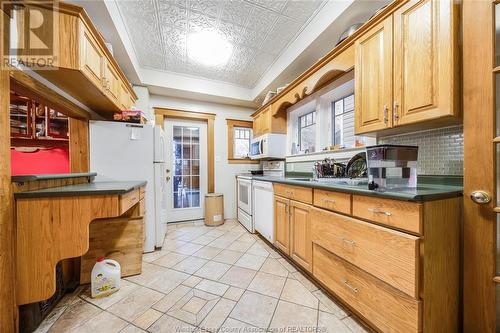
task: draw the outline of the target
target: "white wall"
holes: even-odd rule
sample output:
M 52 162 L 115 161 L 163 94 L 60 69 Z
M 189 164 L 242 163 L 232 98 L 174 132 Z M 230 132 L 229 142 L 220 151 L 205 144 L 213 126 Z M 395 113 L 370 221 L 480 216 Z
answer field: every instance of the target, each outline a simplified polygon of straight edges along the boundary
M 215 191 L 224 194 L 224 210 L 225 218 L 236 218 L 236 207 L 237 203 L 236 194 L 236 182 L 235 175 L 242 173 L 247 173 L 248 170 L 261 168 L 259 164 L 228 164 L 227 159 L 227 145 L 227 126 L 226 119 L 252 120 L 250 116 L 255 110 L 248 108 L 219 104 L 198 101 L 157 95 L 149 95 L 150 107 L 163 107 L 198 112 L 206 112 L 216 114 L 214 126 L 215 172 Z

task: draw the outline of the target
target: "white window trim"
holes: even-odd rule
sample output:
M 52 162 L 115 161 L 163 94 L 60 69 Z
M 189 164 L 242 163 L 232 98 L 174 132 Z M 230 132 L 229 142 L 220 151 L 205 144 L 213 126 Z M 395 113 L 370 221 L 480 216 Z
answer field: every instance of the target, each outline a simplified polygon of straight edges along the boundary
M 250 156 L 250 148 L 251 142 L 253 138 L 253 132 L 252 128 L 248 127 L 237 126 L 233 126 L 233 143 L 232 141 L 233 149 L 233 159 L 243 159 L 241 160 L 248 159 Z M 235 155 L 236 147 L 236 139 L 237 139 L 235 134 L 236 132 L 236 130 L 248 130 L 249 132 L 249 148 L 248 155 L 243 157 L 241 156 L 237 156 Z
M 339 83 L 342 78 L 333 82 L 289 108 L 287 116 L 288 127 L 287 144 L 287 157 L 298 157 L 302 156 L 306 157 L 310 154 L 315 154 L 315 159 L 322 159 L 321 154 L 324 148 L 332 145 L 333 137 L 332 133 L 333 129 L 333 120 L 332 116 L 333 102 L 354 93 L 354 76 L 349 74 L 344 77 L 345 82 Z M 298 121 L 299 117 L 314 110 L 316 111 L 316 138 L 315 151 L 308 154 L 301 152 L 292 156 L 292 143 L 298 144 Z M 368 141 L 368 144 L 376 144 L 376 139 L 373 139 L 365 137 L 365 142 Z M 359 148 L 346 148 L 351 152 L 359 150 Z M 329 155 L 334 154 L 337 152 L 327 151 L 323 153 Z

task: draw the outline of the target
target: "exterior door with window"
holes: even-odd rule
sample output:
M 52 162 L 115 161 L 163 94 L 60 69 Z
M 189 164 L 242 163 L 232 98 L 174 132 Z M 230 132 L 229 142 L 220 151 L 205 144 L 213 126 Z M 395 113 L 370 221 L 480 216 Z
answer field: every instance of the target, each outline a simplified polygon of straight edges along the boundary
M 169 182 L 167 189 L 167 203 L 168 215 L 167 222 L 173 222 L 202 219 L 204 218 L 204 198 L 207 191 L 207 123 L 198 121 L 165 119 L 165 129 L 167 144 L 167 169 L 171 171 Z

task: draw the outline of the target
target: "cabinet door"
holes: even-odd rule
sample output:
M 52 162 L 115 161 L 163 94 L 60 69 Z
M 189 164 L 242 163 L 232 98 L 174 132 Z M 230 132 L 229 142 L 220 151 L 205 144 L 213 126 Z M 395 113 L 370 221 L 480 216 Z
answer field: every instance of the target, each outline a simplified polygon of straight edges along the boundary
M 131 98 L 127 88 L 123 82 L 120 82 L 120 88 L 119 93 L 120 99 L 120 109 L 125 110 L 130 109 L 132 105 L 131 102 Z
M 262 112 L 260 117 L 261 121 L 261 125 L 260 132 L 262 134 L 270 133 L 271 131 L 271 107 L 270 105 L 267 109 Z
M 91 33 L 86 30 L 83 31 L 82 48 L 81 67 L 84 74 L 92 81 L 94 85 L 98 87 L 103 88 L 103 83 L 104 59 L 104 55 L 102 51 L 97 43 L 92 36 Z
M 253 121 L 253 137 L 256 137 L 260 136 L 260 114 L 256 116 L 255 117 Z
M 274 245 L 278 248 L 284 252 L 289 255 L 290 253 L 290 245 L 289 247 L 290 239 L 289 211 L 290 207 L 289 204 L 290 200 L 275 196 L 274 208 L 275 210 L 275 241 Z
M 411 1 L 393 13 L 394 19 L 394 117 L 395 125 L 414 123 L 446 116 L 454 115 L 456 108 L 453 96 L 457 96 L 456 87 L 459 80 L 454 71 L 456 65 L 454 55 L 456 51 L 456 37 L 453 15 L 453 0 L 424 0 L 422 1 Z
M 109 61 L 106 61 L 105 70 L 105 90 L 106 94 L 112 101 L 118 105 L 119 103 L 120 78 L 118 76 L 117 72 Z
M 369 132 L 384 129 L 392 126 L 392 117 L 389 116 L 392 110 L 391 106 L 392 102 L 392 17 L 389 17 L 370 30 L 358 39 L 355 43 L 355 132 L 360 133 Z
M 293 201 L 290 201 L 290 254 L 292 259 L 308 271 L 312 271 L 312 245 L 311 236 L 310 213 L 310 208 L 311 206 Z

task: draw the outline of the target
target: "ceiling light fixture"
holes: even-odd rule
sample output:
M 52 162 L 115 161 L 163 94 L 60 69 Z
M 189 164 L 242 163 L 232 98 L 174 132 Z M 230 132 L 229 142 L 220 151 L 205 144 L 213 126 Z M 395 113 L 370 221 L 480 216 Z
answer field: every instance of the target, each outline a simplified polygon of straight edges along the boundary
M 193 60 L 208 66 L 218 66 L 227 63 L 232 53 L 233 46 L 218 33 L 212 30 L 206 30 L 188 35 L 187 42 L 187 48 L 188 56 Z

